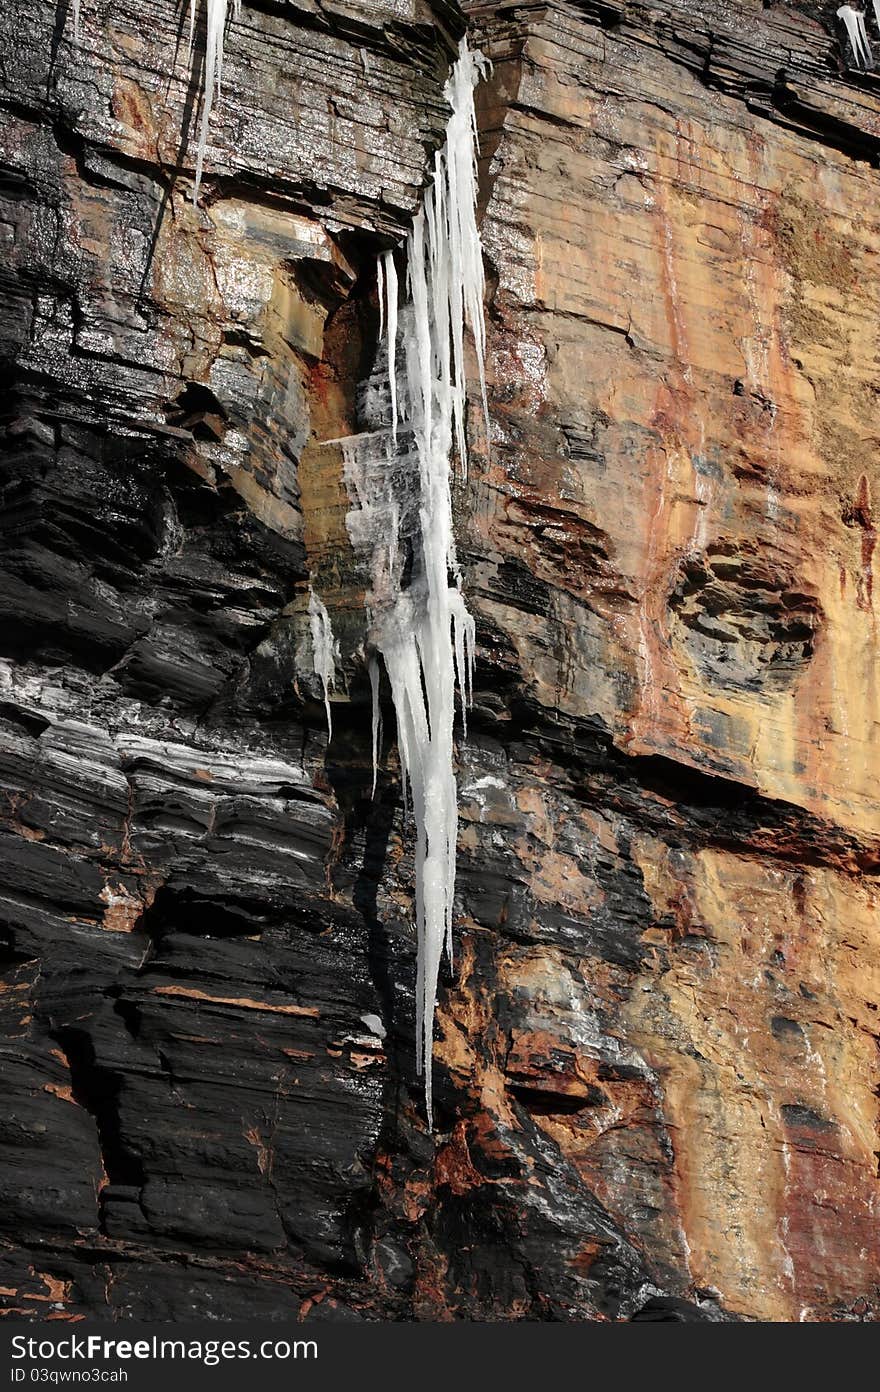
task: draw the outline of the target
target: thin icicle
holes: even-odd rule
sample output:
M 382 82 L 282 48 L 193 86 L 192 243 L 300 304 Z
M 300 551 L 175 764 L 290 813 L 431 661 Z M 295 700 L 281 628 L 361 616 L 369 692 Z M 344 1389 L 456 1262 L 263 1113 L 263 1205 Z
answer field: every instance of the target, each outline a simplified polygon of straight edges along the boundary
M 473 700 L 473 680 L 474 658 L 476 641 L 474 619 L 468 612 L 461 591 L 456 589 L 451 598 L 451 609 L 453 624 L 457 683 L 460 695 L 463 733 L 466 739 L 467 733 L 467 711 Z
M 377 264 L 377 279 L 378 301 L 380 319 L 379 330 L 379 341 L 381 342 L 385 336 L 385 287 L 384 264 L 384 257 L 379 257 Z
M 395 444 L 397 440 L 398 426 L 398 411 L 396 365 L 396 348 L 398 329 L 398 300 L 399 292 L 397 271 L 393 253 L 389 249 L 379 261 L 380 274 L 384 263 L 383 282 L 386 290 L 387 304 L 386 322 L 387 328 L 388 367 L 392 420 L 392 437 Z
M 873 56 L 866 30 L 864 14 L 849 5 L 844 5 L 837 9 L 837 16 L 844 25 L 855 62 L 856 67 L 863 70 L 873 68 L 874 64 Z M 875 0 L 875 14 L 878 8 Z
M 197 202 L 206 150 L 209 125 L 215 94 L 219 97 L 222 72 L 223 50 L 223 40 L 226 17 L 226 0 L 207 0 L 206 43 L 202 112 L 197 147 L 193 201 Z
M 450 199 L 448 209 L 448 235 L 453 274 L 449 288 L 450 321 L 452 326 L 456 391 L 456 437 L 462 473 L 467 474 L 464 413 L 466 404 L 463 338 L 463 326 L 467 322 L 474 340 L 486 434 L 489 429 L 485 365 L 484 277 L 481 244 L 476 222 L 477 178 L 477 135 L 473 91 L 486 66 L 481 55 L 466 55 L 470 61 L 458 61 L 444 92 L 454 112 L 448 127 L 445 153 Z
M 188 68 L 191 64 L 194 45 L 195 31 L 196 6 L 197 0 L 189 0 L 188 15 L 188 38 L 186 54 L 186 61 Z
M 80 6 L 81 0 L 72 0 L 72 10 L 74 37 L 77 42 L 80 38 Z
M 206 0 L 207 9 L 206 24 L 206 43 L 202 111 L 197 148 L 193 201 L 197 202 L 206 151 L 210 120 L 215 98 L 219 101 L 222 91 L 222 79 L 224 56 L 224 40 L 229 0 Z M 190 17 L 190 49 L 191 53 L 196 0 L 191 0 Z M 241 11 L 241 0 L 232 0 L 233 17 L 239 19 Z
M 334 639 L 329 614 L 323 602 L 310 585 L 309 590 L 309 605 L 308 609 L 313 652 L 313 670 L 322 682 L 328 733 L 328 743 L 332 738 L 332 721 L 329 694 L 330 688 L 335 687 L 336 661 L 339 656 L 339 648 Z
M 377 784 L 378 764 L 382 730 L 380 699 L 380 674 L 377 656 L 371 655 L 368 665 L 368 670 L 371 687 L 372 707 L 372 754 L 373 772 L 371 798 L 375 798 Z
M 406 246 L 406 292 L 401 305 L 394 254 L 384 253 L 380 274 L 392 415 L 390 438 L 377 432 L 343 444 L 347 484 L 355 506 L 347 518 L 353 545 L 371 551 L 370 640 L 384 661 L 395 711 L 404 798 L 409 794 L 415 823 L 415 913 L 417 933 L 417 1067 L 424 1073 L 427 1111 L 431 1123 L 433 1022 L 441 957 L 445 949 L 451 963 L 458 812 L 452 749 L 457 685 L 463 713 L 472 692 L 474 625 L 461 593 L 452 522 L 451 461 L 454 450 L 466 469 L 465 325 L 471 328 L 485 410 L 482 254 L 476 224 L 476 157 L 473 91 L 486 65 L 463 41 L 445 92 L 451 111 L 444 148 L 437 154 L 422 207 L 415 218 Z M 377 761 L 378 668 L 370 667 L 373 689 L 374 757 Z

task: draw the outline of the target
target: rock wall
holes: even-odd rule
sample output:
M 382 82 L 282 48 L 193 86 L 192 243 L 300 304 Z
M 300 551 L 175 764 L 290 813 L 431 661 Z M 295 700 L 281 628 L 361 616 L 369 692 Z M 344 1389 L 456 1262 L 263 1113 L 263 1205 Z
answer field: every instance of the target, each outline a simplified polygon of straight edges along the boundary
M 0 337 L 6 368 L 0 562 L 1 1064 L 8 1105 L 0 1134 L 0 1296 L 8 1312 L 36 1318 L 238 1316 L 314 1319 L 858 1319 L 876 1309 L 880 970 L 873 503 L 877 479 L 878 80 L 847 69 L 829 5 L 673 0 L 455 6 L 434 0 L 248 5 L 228 36 L 225 94 L 215 113 L 200 207 L 190 201 L 200 72 L 187 72 L 175 6 L 84 3 L 81 46 L 63 9 L 18 0 L 3 15 Z M 377 797 L 371 800 L 369 689 L 362 657 L 364 575 L 348 541 L 341 438 L 364 428 L 362 385 L 377 371 L 376 254 L 404 235 L 446 118 L 441 86 L 464 23 L 495 66 L 480 94 L 482 225 L 488 275 L 491 442 L 474 403 L 469 481 L 455 488 L 459 551 L 479 642 L 475 709 L 459 757 L 458 958 L 440 993 L 432 1137 L 415 1075 L 412 828 L 403 812 L 390 706 Z M 307 632 L 310 576 L 330 609 L 344 659 L 329 748 Z

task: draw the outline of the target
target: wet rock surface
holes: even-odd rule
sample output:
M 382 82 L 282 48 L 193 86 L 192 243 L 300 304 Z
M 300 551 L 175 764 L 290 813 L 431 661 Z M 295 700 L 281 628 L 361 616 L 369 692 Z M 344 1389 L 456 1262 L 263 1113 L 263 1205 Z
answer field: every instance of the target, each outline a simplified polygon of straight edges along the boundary
M 78 48 L 62 7 L 13 5 L 3 15 L 0 331 L 4 368 L 0 585 L 0 1057 L 6 1100 L 0 1138 L 0 1296 L 8 1313 L 45 1317 L 564 1320 L 861 1319 L 877 1302 L 878 1001 L 876 630 L 873 593 L 880 123 L 877 78 L 850 71 L 829 5 L 694 2 L 503 5 L 247 5 L 228 35 L 225 95 L 214 116 L 200 207 L 190 201 L 198 80 L 187 72 L 172 4 L 89 6 Z M 495 66 L 480 95 L 482 224 L 489 284 L 490 443 L 474 409 L 469 480 L 455 489 L 459 553 L 480 643 L 474 710 L 459 750 L 458 960 L 442 982 L 431 1137 L 415 1075 L 412 827 L 402 808 L 391 706 L 374 800 L 362 607 L 365 579 L 348 538 L 341 438 L 368 428 L 376 412 L 376 253 L 404 235 L 446 118 L 441 86 L 464 21 Z M 326 601 L 343 654 L 329 747 L 307 629 L 310 576 Z

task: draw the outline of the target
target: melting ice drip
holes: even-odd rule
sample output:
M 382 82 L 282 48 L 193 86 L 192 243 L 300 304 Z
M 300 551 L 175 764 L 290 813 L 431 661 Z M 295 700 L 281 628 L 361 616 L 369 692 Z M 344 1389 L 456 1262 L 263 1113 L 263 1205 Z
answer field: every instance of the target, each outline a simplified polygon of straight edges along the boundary
M 873 56 L 867 34 L 864 14 L 849 5 L 844 5 L 837 9 L 837 16 L 844 25 L 855 62 L 856 67 L 867 70 L 874 67 Z M 880 27 L 880 0 L 873 0 L 874 10 L 878 25 Z
M 344 441 L 347 483 L 356 506 L 347 517 L 352 544 L 371 551 L 371 586 L 367 600 L 370 623 L 374 769 L 379 745 L 379 653 L 384 661 L 395 711 L 404 790 L 408 785 L 416 827 L 417 1067 L 424 1075 L 429 1122 L 432 1114 L 431 1056 L 438 975 L 444 946 L 451 962 L 458 811 L 453 756 L 455 690 L 458 685 L 463 719 L 472 694 L 474 624 L 462 596 L 452 523 L 451 458 L 455 446 L 464 476 L 467 467 L 466 428 L 465 324 L 471 329 L 486 413 L 482 251 L 476 223 L 476 127 L 473 94 L 486 61 L 462 40 L 457 60 L 444 92 L 451 109 L 444 146 L 436 155 L 429 184 L 406 244 L 406 294 L 401 306 L 394 254 L 385 253 L 379 273 L 391 427 Z
M 230 0 L 206 0 L 206 45 L 202 109 L 197 148 L 193 202 L 197 201 L 207 143 L 209 124 L 215 98 L 220 99 L 224 51 L 224 37 Z M 197 0 L 189 0 L 188 25 L 187 65 L 192 63 L 194 43 Z M 80 37 L 80 12 L 81 0 L 72 0 L 72 11 L 74 34 L 77 41 Z M 231 0 L 234 18 L 240 18 L 242 0 Z

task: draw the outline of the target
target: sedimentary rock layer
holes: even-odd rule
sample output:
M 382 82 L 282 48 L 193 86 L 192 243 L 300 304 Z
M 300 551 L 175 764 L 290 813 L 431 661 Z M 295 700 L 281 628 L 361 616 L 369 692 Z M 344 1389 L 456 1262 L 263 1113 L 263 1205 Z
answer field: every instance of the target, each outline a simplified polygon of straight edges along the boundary
M 214 113 L 199 208 L 191 203 L 199 76 L 185 69 L 172 0 L 108 9 L 83 1 L 81 45 L 52 5 L 12 5 L 3 15 L 0 343 L 7 366 L 3 416 L 0 689 L 2 1044 L 7 1113 L 0 1135 L 0 1287 L 7 1311 L 34 1316 L 452 1319 L 863 1318 L 877 1302 L 878 827 L 874 594 L 879 110 L 877 78 L 848 70 L 830 6 L 676 2 L 488 5 L 247 5 L 227 37 L 224 98 Z M 342 447 L 380 415 L 376 257 L 406 232 L 447 117 L 441 90 L 464 22 L 495 68 L 480 94 L 481 217 L 488 281 L 489 443 L 475 394 L 468 482 L 455 491 L 458 555 L 479 641 L 474 713 L 458 750 L 460 808 L 455 974 L 442 984 L 435 1061 L 435 1136 L 429 1137 L 414 1062 L 413 843 L 401 798 L 390 708 L 374 800 L 361 562 L 350 546 Z M 310 641 L 309 581 L 327 606 L 340 650 L 330 746 Z

